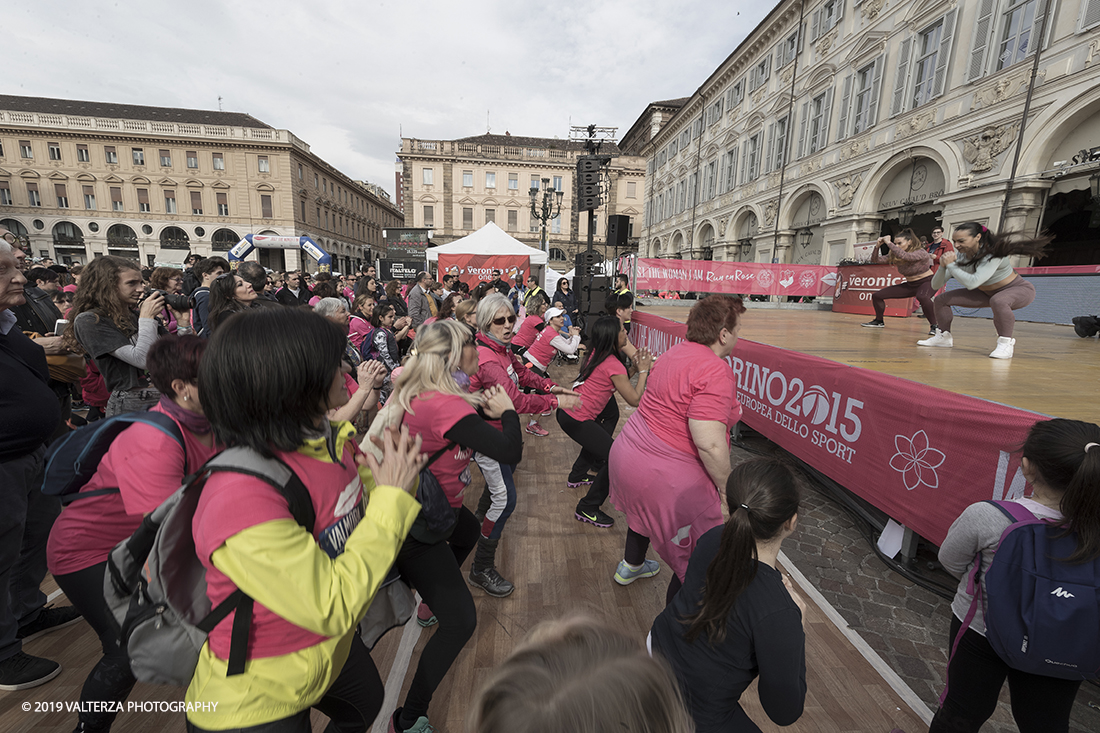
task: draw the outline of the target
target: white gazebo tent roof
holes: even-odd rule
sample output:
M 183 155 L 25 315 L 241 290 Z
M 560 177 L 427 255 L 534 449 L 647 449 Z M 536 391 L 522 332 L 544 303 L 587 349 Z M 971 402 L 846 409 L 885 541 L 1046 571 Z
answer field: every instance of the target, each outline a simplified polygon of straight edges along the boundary
M 547 253 L 523 243 L 504 232 L 493 222 L 488 222 L 480 229 L 470 235 L 454 241 L 427 249 L 428 262 L 438 261 L 439 253 L 452 254 L 513 255 L 529 256 L 531 265 L 546 265 L 548 261 Z

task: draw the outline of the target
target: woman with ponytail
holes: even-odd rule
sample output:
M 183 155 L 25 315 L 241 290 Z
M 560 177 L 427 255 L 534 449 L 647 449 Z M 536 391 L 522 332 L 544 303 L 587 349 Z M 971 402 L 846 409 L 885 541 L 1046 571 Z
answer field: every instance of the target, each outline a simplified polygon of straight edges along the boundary
M 1015 341 L 1013 334 L 1015 319 L 1013 312 L 1030 304 L 1035 298 L 1034 286 L 1015 272 L 1009 258 L 1014 255 L 1042 258 L 1052 237 L 1027 238 L 1011 233 L 997 235 L 977 222 L 968 222 L 956 227 L 953 238 L 957 252 L 946 252 L 940 257 L 941 266 L 932 278 L 931 285 L 934 292 L 945 286 L 948 279 L 954 278 L 964 287 L 940 294 L 934 301 L 936 327 L 934 336 L 917 342 L 920 346 L 953 347 L 953 338 L 950 332 L 953 316 L 951 305 L 967 308 L 991 308 L 998 337 L 996 347 L 989 357 L 1009 360 L 1013 355 Z
M 948 663 L 948 688 L 930 727 L 930 733 L 976 733 L 995 710 L 1002 686 L 1007 677 L 1013 716 L 1021 733 L 1058 733 L 1068 731 L 1069 717 L 1081 681 L 1049 677 L 1013 669 L 998 656 L 986 637 L 985 581 L 1002 536 L 1012 521 L 994 504 L 984 501 L 969 505 L 951 526 L 938 556 L 945 569 L 961 578 L 952 605 L 949 648 L 954 647 Z M 1014 500 L 1037 517 L 1069 528 L 1065 531 L 1076 536 L 1076 550 L 1069 557 L 1053 559 L 1070 564 L 1094 563 L 1100 556 L 1100 426 L 1064 418 L 1034 423 L 1022 447 L 1022 472 L 1032 489 L 1030 497 Z M 982 601 L 966 629 L 960 619 L 967 618 L 974 596 L 969 590 L 969 576 L 980 553 Z
M 772 721 L 779 726 L 792 725 L 802 714 L 806 692 L 804 602 L 776 566 L 781 542 L 796 529 L 800 490 L 791 467 L 771 457 L 744 462 L 732 470 L 725 486 L 730 519 L 705 533 L 699 540 L 689 562 L 684 585 L 652 625 L 651 637 L 652 651 L 665 657 L 673 668 L 699 733 L 726 731 L 759 732 L 760 728 L 748 717 L 738 702 L 745 689 L 759 676 L 758 690 L 762 707 Z
M 429 465 L 455 514 L 455 525 L 445 535 L 430 530 L 422 516 L 413 524 L 394 565 L 423 598 L 417 617 L 421 626 L 440 625 L 423 650 L 405 702 L 393 715 L 391 731 L 425 733 L 432 730 L 426 714 L 435 690 L 476 628 L 476 609 L 459 567 L 480 540 L 480 527 L 472 512 L 463 506 L 463 492 L 470 482 L 470 461 L 475 450 L 499 462 L 513 464 L 521 460 L 523 443 L 518 416 L 505 390 L 491 386 L 483 392 L 470 393 L 470 377 L 478 372 L 479 356 L 471 328 L 450 319 L 422 326 L 385 408 L 379 413 L 362 445 L 363 450 L 377 451 L 369 436 L 382 434 L 385 427 L 404 423 L 412 437 L 420 436 L 422 455 L 440 455 Z M 488 420 L 499 421 L 500 429 Z
M 622 349 L 628 340 L 625 328 L 616 316 L 602 316 L 592 327 L 589 353 L 582 365 L 574 388 L 582 397 L 581 406 L 566 410 L 558 410 L 556 414 L 558 424 L 582 448 L 567 478 L 568 488 L 588 487 L 587 494 L 578 502 L 574 518 L 601 528 L 611 527 L 615 520 L 600 509 L 610 493 L 608 461 L 619 416 L 616 392 L 631 406 L 637 407 L 641 399 L 654 358 L 645 348 L 637 350 L 633 366 L 638 377 L 637 388 L 632 385 Z M 589 470 L 597 470 L 595 478 L 590 475 Z

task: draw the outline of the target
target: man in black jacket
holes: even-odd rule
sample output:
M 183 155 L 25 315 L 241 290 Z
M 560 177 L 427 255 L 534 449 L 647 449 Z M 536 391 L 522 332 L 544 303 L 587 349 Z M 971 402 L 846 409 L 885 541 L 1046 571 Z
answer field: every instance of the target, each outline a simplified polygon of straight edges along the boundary
M 32 656 L 22 651 L 22 641 L 79 621 L 81 615 L 72 606 L 45 608 L 46 598 L 39 587 L 46 573 L 46 545 L 52 524 L 61 509 L 58 500 L 40 491 L 45 445 L 60 421 L 60 410 L 49 385 L 49 376 L 44 350 L 21 332 L 11 308 L 25 304 L 22 252 L 16 248 L 17 239 L 0 226 L 0 385 L 0 502 L 0 612 L 0 690 L 17 691 L 43 684 L 60 674 L 60 664 L 51 660 Z
M 311 292 L 305 284 L 301 271 L 294 271 L 287 274 L 285 286 L 278 291 L 275 296 L 277 301 L 288 306 L 297 306 L 308 305 L 311 297 Z

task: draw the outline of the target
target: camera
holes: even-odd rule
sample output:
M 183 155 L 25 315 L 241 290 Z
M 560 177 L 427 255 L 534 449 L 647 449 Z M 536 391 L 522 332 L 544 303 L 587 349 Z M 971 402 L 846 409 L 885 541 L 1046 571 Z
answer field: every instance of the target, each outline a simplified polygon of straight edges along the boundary
M 189 310 L 191 306 L 189 298 L 183 294 L 173 293 L 169 293 L 163 290 L 154 290 L 149 293 L 149 297 L 159 293 L 163 297 L 167 306 L 173 310 L 178 311 L 184 311 Z

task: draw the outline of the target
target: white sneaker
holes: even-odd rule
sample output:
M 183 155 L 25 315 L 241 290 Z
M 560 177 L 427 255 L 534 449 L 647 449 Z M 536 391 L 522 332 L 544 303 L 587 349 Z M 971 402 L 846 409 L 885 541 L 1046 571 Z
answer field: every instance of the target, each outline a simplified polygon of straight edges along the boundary
M 930 338 L 918 341 L 917 344 L 922 346 L 937 347 L 944 347 L 949 348 L 953 347 L 953 338 L 950 332 L 941 331 L 937 327 L 935 335 L 931 336 Z
M 1014 349 L 1015 339 L 1007 337 L 998 337 L 997 342 L 997 346 L 989 356 L 996 359 L 1008 359 L 1012 358 Z

